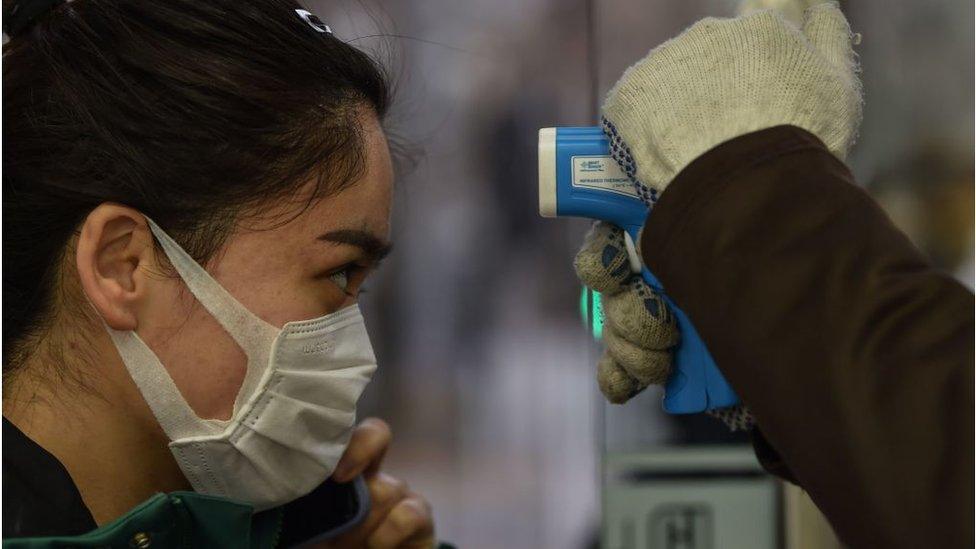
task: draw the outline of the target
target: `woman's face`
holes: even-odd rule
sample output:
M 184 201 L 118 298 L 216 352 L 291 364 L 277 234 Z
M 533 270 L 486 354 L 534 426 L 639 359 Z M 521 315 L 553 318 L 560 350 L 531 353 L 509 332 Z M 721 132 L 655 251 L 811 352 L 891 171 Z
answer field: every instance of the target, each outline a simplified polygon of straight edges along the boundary
M 367 166 L 359 181 L 338 193 L 319 201 L 284 226 L 277 226 L 281 219 L 290 219 L 302 203 L 298 195 L 257 221 L 243 221 L 244 228 L 234 231 L 224 246 L 205 267 L 224 288 L 254 314 L 277 328 L 288 322 L 320 317 L 354 303 L 366 276 L 388 250 L 393 174 L 387 142 L 376 118 L 371 114 L 363 116 Z M 246 371 L 246 356 L 203 306 L 199 304 L 180 279 L 144 277 L 145 291 L 139 307 L 137 332 L 161 360 L 190 406 L 202 418 L 228 419 L 232 414 L 234 402 Z M 347 276 L 345 289 L 336 280 L 338 272 Z

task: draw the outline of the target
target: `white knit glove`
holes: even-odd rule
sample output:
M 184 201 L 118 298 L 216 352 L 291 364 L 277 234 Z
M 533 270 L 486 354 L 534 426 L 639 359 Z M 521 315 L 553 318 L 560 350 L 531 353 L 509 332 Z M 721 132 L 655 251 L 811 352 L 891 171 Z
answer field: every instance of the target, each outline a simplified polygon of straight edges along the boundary
M 783 124 L 798 126 L 818 136 L 837 157 L 844 159 L 856 135 L 861 117 L 861 91 L 850 28 L 841 11 L 834 4 L 821 4 L 805 11 L 801 29 L 786 21 L 777 10 L 760 11 L 732 19 L 704 18 L 675 38 L 653 49 L 643 60 L 628 69 L 609 94 L 603 107 L 604 127 L 610 137 L 613 156 L 636 181 L 645 201 L 652 204 L 681 170 L 701 154 L 723 142 L 746 133 Z
M 611 403 L 624 403 L 651 384 L 664 384 L 670 372 L 674 347 L 680 340 L 675 318 L 662 298 L 645 283 L 639 274 L 632 273 L 622 230 L 608 223 L 598 222 L 593 225 L 575 259 L 574 265 L 577 275 L 583 284 L 602 295 L 604 322 L 603 337 L 606 349 L 598 364 L 598 382 L 602 392 Z

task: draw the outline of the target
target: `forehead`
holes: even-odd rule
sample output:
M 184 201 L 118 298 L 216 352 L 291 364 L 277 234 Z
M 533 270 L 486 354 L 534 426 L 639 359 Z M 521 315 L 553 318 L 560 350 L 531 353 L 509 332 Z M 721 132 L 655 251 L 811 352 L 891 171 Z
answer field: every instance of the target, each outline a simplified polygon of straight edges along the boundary
M 363 116 L 362 124 L 365 159 L 362 175 L 338 193 L 330 195 L 314 204 L 310 210 L 309 220 L 320 227 L 324 224 L 367 229 L 383 237 L 387 235 L 394 176 L 388 144 L 384 133 L 376 117 L 371 113 Z
M 364 161 L 361 172 L 340 191 L 309 202 L 317 183 L 310 179 L 289 199 L 268 211 L 272 219 L 288 219 L 287 223 L 273 230 L 279 237 L 288 236 L 291 242 L 302 236 L 316 237 L 324 232 L 340 229 L 357 229 L 367 231 L 384 240 L 388 239 L 390 214 L 394 176 L 391 157 L 385 133 L 373 112 L 365 110 L 359 115 L 362 129 Z M 324 183 L 328 185 L 328 173 Z

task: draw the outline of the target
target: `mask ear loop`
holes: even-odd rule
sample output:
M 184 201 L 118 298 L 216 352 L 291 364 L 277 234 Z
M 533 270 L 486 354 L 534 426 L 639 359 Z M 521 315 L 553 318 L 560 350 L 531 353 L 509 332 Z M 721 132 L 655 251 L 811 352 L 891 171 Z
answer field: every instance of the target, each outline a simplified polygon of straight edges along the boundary
M 147 215 L 146 219 L 152 232 L 159 242 L 167 256 L 193 295 L 220 324 L 246 354 L 248 362 L 245 378 L 235 400 L 234 414 L 254 392 L 269 366 L 271 349 L 280 330 L 256 316 L 231 295 L 151 219 Z
M 118 350 L 126 367 L 167 437 L 172 441 L 194 436 L 208 435 L 217 435 L 225 429 L 228 422 L 219 420 L 203 419 L 196 415 L 178 389 L 169 373 L 156 356 L 135 331 L 118 331 L 108 326 L 102 318 L 105 328 Z

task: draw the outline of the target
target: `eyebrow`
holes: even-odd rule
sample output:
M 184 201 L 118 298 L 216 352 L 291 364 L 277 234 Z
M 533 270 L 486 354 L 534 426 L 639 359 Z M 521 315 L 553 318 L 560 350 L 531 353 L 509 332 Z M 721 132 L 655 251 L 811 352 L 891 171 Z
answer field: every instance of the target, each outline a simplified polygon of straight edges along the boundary
M 317 240 L 341 244 L 350 245 L 361 249 L 368 259 L 372 262 L 379 262 L 388 255 L 392 250 L 392 243 L 384 241 L 372 233 L 363 230 L 349 229 L 341 229 L 325 233 L 317 237 Z

